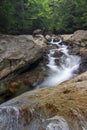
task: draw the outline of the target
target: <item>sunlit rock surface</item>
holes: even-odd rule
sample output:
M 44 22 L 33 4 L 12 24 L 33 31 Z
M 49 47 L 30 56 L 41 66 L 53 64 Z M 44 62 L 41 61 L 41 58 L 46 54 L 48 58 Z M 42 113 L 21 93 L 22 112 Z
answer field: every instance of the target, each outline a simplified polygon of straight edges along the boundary
M 70 43 L 70 44 L 74 44 L 79 45 L 83 47 L 87 46 L 87 30 L 79 30 L 77 31 L 76 31 L 72 34 L 61 35 L 61 36 L 63 39 L 63 41 L 66 41 Z
M 62 40 L 64 41 L 69 40 L 72 36 L 74 34 L 64 34 L 62 35 L 61 36 Z
M 79 54 L 83 56 L 84 55 L 84 53 L 87 54 L 87 30 L 78 30 L 78 31 L 76 31 L 73 34 L 61 35 L 62 38 L 63 39 L 63 41 L 67 42 L 68 44 L 71 47 L 71 49 L 74 49 L 74 51 L 77 51 L 77 50 L 75 50 L 76 47 L 79 47 Z M 84 50 L 84 51 L 83 50 Z M 84 52 L 84 53 L 83 52 Z
M 0 106 L 0 130 L 87 130 L 87 72 L 86 72 L 69 81 L 66 81 L 60 85 L 56 87 L 41 89 L 39 89 L 25 93 L 22 95 L 1 105 Z M 66 42 L 70 45 L 69 47 L 72 51 L 73 54 L 77 54 L 77 49 L 79 55 L 82 56 L 82 59 L 80 71 L 84 69 L 84 71 L 86 70 L 87 56 L 86 58 L 86 38 L 82 38 L 87 36 L 85 35 L 87 31 L 81 30 L 83 31 L 77 31 L 76 33 L 71 36 L 71 42 L 69 42 L 70 40 L 66 40 Z M 19 63 L 19 62 L 21 58 L 21 54 L 23 55 L 23 54 L 18 52 L 16 56 L 17 58 L 17 62 L 15 62 L 16 60 L 13 56 L 12 54 L 10 58 L 9 57 L 10 63 L 7 59 L 6 62 L 8 66 L 8 67 L 13 65 L 13 61 L 14 59 L 14 64 Z M 42 37 L 39 36 L 33 37 L 35 38 L 34 39 L 39 46 L 40 41 L 41 43 L 40 51 L 39 55 L 43 49 L 41 49 L 42 48 L 44 47 Z M 10 85 L 13 86 L 18 87 L 18 83 L 14 82 Z M 25 54 L 30 52 L 27 46 L 25 46 L 28 50 L 25 49 Z M 12 42 L 14 38 L 10 41 L 7 35 L 8 40 L 5 42 L 10 43 Z M 3 51 L 4 53 L 4 50 L 2 46 L 1 48 L 1 55 Z M 10 48 L 11 44 L 8 48 L 6 45 L 7 50 L 11 51 L 10 50 Z M 27 62 L 26 58 L 24 57 L 26 63 L 30 64 L 30 62 Z M 2 63 L 6 64 L 3 62 L 1 62 L 1 71 L 2 69 Z M 1 84 L 0 88 L 3 88 L 3 84 Z M 2 93 L 7 90 L 2 89 Z M 22 40 L 26 41 L 24 37 L 26 36 L 24 36 Z M 30 83 L 25 81 L 24 83 L 25 83 L 29 84 Z M 13 90 L 11 87 L 10 91 L 13 92 Z M 16 42 L 20 44 L 21 47 L 22 43 Z M 83 43 L 85 41 L 85 45 L 84 47 Z M 14 49 L 13 45 L 11 48 L 14 50 Z M 30 35 L 30 39 L 33 39 Z M 39 38 L 39 42 L 37 38 L 37 37 Z M 76 39 L 80 39 L 76 41 L 75 42 Z M 74 40 L 73 36 L 74 37 L 76 38 Z M 3 41 L 3 45 L 4 47 L 4 43 Z M 17 43 L 17 47 L 18 49 L 18 45 Z M 4 62 L 5 58 L 4 58 L 3 59 Z M 79 37 L 79 38 L 76 37 L 80 36 Z M 85 39 L 85 40 L 83 40 L 81 39 Z M 8 54 L 7 51 L 6 54 Z M 77 34 L 79 33 L 80 35 Z M 5 40 L 4 36 L 3 37 Z
M 0 35 L 0 79 L 1 79 L 14 71 L 15 71 L 24 67 L 28 66 L 33 63 L 40 58 L 41 58 L 44 47 L 45 49 L 46 44 L 44 42 L 45 40 L 43 36 L 39 36 L 38 38 L 34 37 L 31 35 L 21 35 L 17 36 L 9 35 Z
M 69 81 L 67 81 L 56 87 L 47 88 L 43 89 L 39 89 L 25 93 L 24 94 L 5 103 L 0 106 L 0 130 L 45 130 L 87 130 L 87 72 L 84 73 L 76 77 Z

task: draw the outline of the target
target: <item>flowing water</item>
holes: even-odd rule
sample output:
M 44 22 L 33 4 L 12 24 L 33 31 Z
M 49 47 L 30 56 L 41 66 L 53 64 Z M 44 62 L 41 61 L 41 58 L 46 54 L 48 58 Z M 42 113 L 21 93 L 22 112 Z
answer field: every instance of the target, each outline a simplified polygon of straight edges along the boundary
M 37 88 L 48 87 L 54 86 L 60 84 L 60 83 L 73 77 L 76 76 L 76 73 L 79 67 L 80 61 L 81 60 L 79 56 L 74 55 L 70 55 L 69 53 L 68 46 L 63 43 L 62 44 L 61 38 L 58 42 L 54 42 L 54 39 L 52 39 L 49 46 L 53 46 L 55 45 L 58 47 L 50 50 L 47 56 L 49 61 L 46 66 L 48 69 L 48 74 L 44 81 L 39 85 L 38 84 Z M 21 120 L 19 111 L 16 107 L 12 106 L 5 106 L 0 108 L 0 130 L 22 130 L 26 127 L 25 129 L 28 130 L 39 130 L 40 127 L 38 127 L 42 125 L 40 124 L 43 123 L 43 128 L 45 128 L 45 130 L 70 130 L 68 124 L 66 120 L 61 117 L 55 116 L 54 118 L 48 119 L 44 123 L 40 121 L 37 120 L 39 119 L 33 120 L 35 121 L 27 126 L 22 124 L 20 124 L 19 119 Z M 77 113 L 77 117 L 79 121 L 81 129 L 83 130 L 87 130 L 87 122 L 86 122 L 84 117 Z M 53 55 L 55 54 L 55 52 L 61 53 L 62 55 L 58 57 Z M 56 63 L 56 60 L 59 59 L 59 64 Z
M 49 70 L 47 76 L 43 82 L 39 85 L 38 84 L 37 88 L 50 87 L 57 85 L 77 75 L 76 74 L 76 73 L 79 67 L 80 61 L 80 57 L 76 55 L 70 55 L 69 53 L 68 46 L 63 43 L 61 39 L 57 42 L 54 42 L 54 41 L 53 37 L 50 43 L 50 46 L 52 46 L 56 45 L 58 47 L 55 49 L 51 49 L 49 52 L 48 57 L 49 63 L 45 66 L 47 66 Z M 59 64 L 59 65 L 56 64 L 56 60 L 59 59 L 59 57 L 56 57 L 54 56 L 55 52 L 61 52 L 62 54 L 62 56 L 60 56 Z

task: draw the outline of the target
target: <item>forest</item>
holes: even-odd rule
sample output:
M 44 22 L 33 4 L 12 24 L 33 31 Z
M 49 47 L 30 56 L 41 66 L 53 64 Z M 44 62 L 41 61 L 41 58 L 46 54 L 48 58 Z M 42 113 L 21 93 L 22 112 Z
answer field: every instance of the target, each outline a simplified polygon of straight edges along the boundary
M 34 32 L 32 31 L 39 28 L 43 30 L 43 32 L 48 31 L 46 32 L 50 31 L 54 33 L 72 33 L 76 30 L 81 29 L 87 29 L 87 0 L 0 0 L 0 33 L 3 34 L 26 34 Z

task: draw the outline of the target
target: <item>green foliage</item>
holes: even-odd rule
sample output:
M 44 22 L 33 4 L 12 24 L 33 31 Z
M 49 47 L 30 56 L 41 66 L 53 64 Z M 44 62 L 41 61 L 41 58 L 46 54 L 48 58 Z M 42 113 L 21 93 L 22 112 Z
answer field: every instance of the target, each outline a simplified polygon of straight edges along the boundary
M 43 0 L 45 1 L 41 0 L 35 0 L 31 1 L 33 0 L 28 0 L 28 2 L 26 4 L 27 9 L 30 20 L 32 23 L 32 28 L 34 29 L 39 28 L 44 29 L 48 28 L 49 29 L 50 28 L 51 20 L 52 19 L 51 14 L 52 12 L 50 6 L 49 8 L 49 4 L 48 0 Z
M 87 16 L 87 10 L 86 6 L 87 4 L 87 0 L 55 0 L 51 1 L 51 7 L 53 8 L 54 22 L 54 24 L 55 22 L 54 27 L 58 33 L 71 33 L 76 30 L 79 29 L 87 29 L 87 20 L 86 22 Z
M 29 33 L 33 31 L 35 29 L 40 28 L 43 30 L 50 30 L 54 32 L 61 33 L 71 33 L 76 30 L 79 29 L 87 29 L 87 9 L 86 4 L 87 6 L 87 0 L 14 0 L 0 0 L 0 32 L 3 33 L 9 33 L 16 34 L 25 33 Z

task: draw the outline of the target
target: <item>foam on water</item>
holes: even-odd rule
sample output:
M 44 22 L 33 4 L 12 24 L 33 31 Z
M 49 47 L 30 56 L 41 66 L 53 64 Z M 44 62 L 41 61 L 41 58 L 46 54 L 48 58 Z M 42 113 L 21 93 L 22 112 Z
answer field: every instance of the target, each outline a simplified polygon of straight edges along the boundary
M 78 70 L 80 62 L 80 57 L 76 55 L 70 55 L 69 53 L 68 46 L 64 44 L 63 45 L 61 38 L 58 42 L 54 42 L 52 37 L 52 41 L 49 43 L 52 45 L 56 45 L 59 47 L 56 49 L 52 49 L 50 50 L 48 55 L 49 63 L 48 62 L 47 66 L 49 69 L 48 75 L 45 79 L 41 84 L 37 86 L 37 88 L 48 87 L 50 87 L 60 84 L 60 83 L 73 77 L 77 74 L 74 73 Z M 59 58 L 60 57 L 54 57 L 54 54 L 56 51 L 64 53 L 63 54 L 60 58 L 60 62 L 59 65 L 56 64 L 55 59 Z

